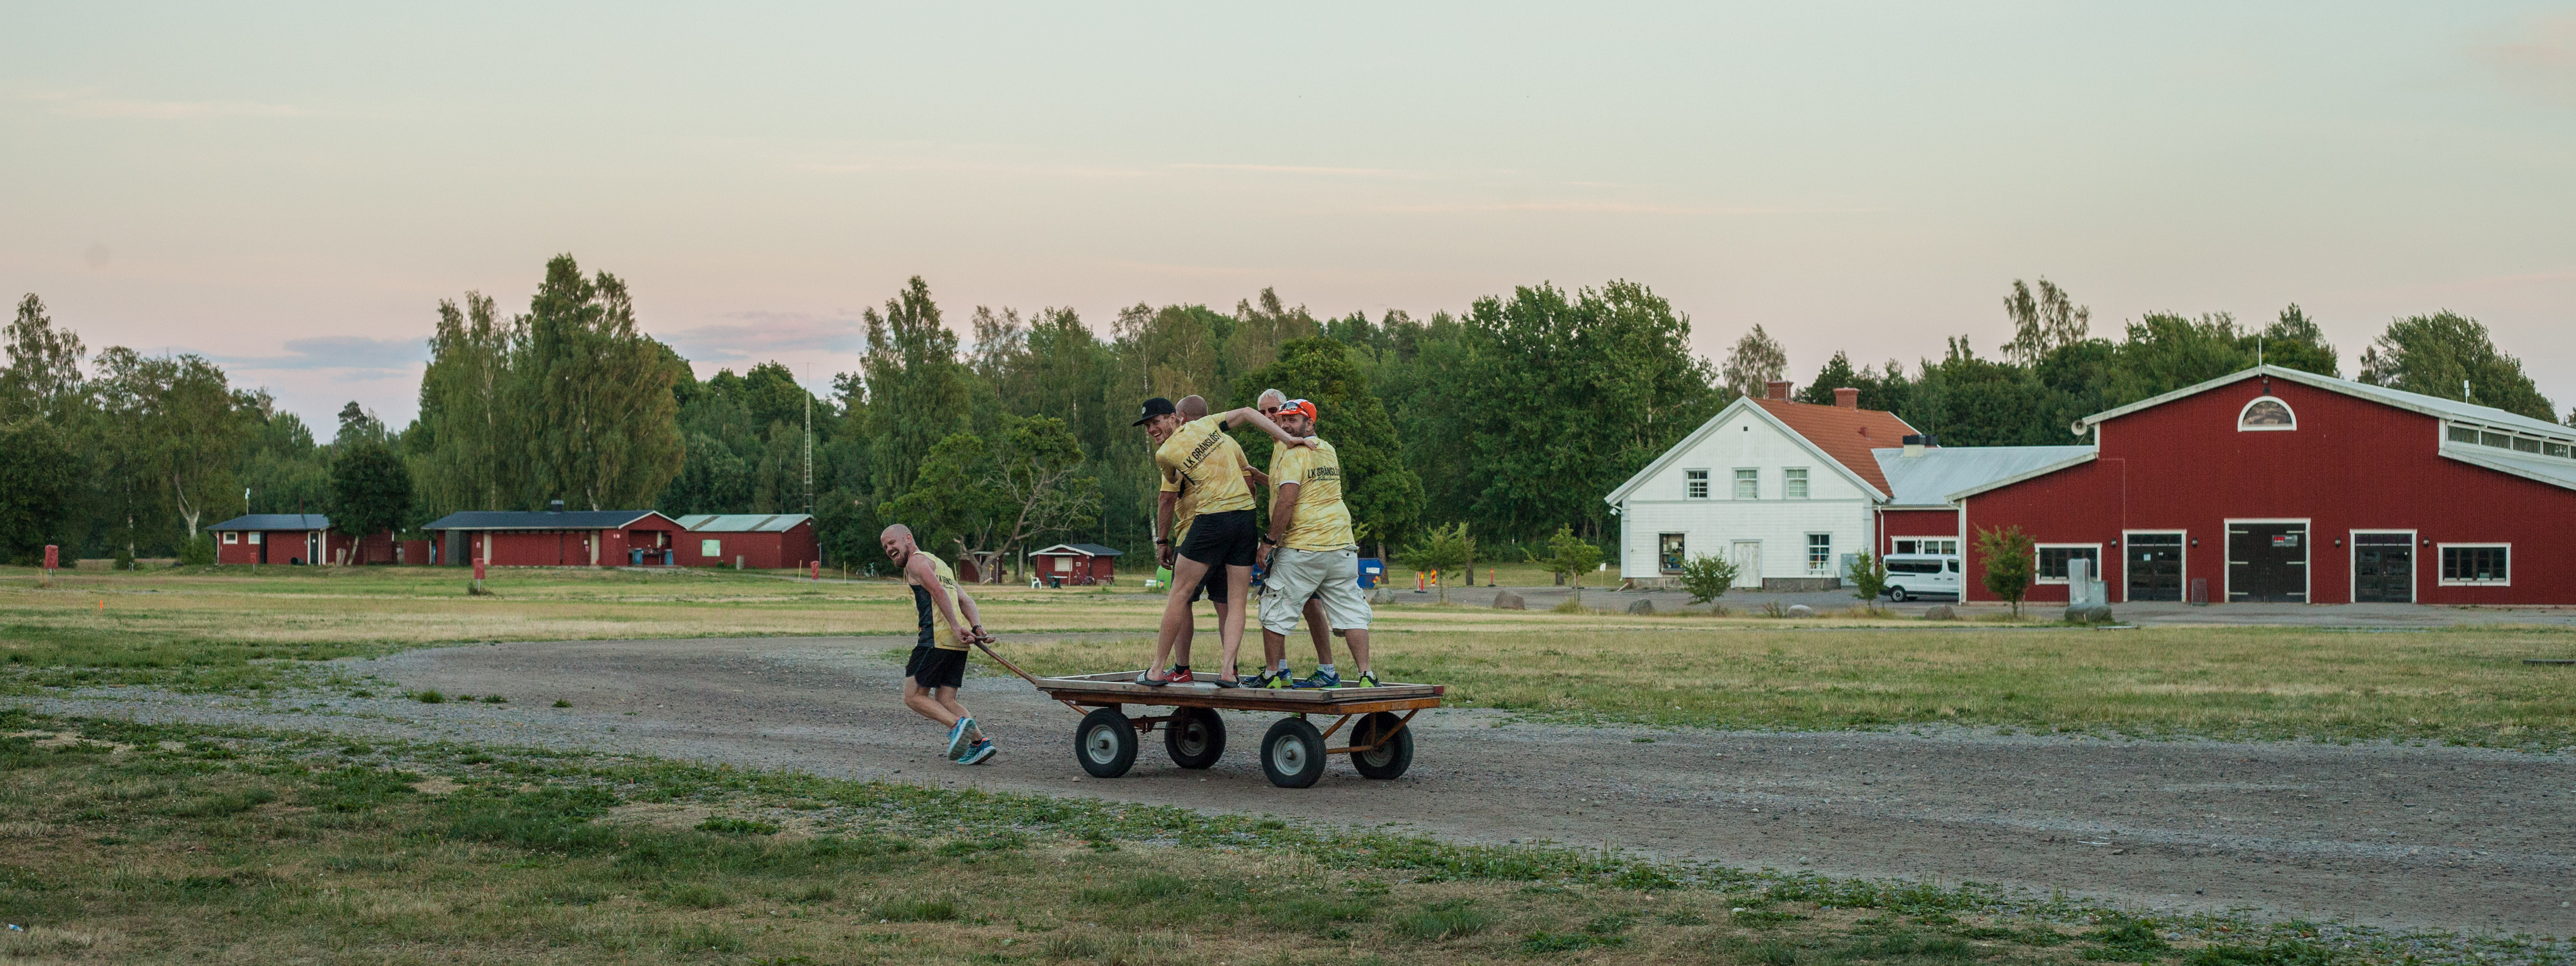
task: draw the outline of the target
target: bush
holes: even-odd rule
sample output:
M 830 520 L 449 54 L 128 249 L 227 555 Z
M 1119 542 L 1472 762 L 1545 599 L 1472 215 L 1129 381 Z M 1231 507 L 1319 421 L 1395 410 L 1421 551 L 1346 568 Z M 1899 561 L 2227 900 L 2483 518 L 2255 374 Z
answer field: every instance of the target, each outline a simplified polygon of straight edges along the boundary
M 2034 575 L 2034 541 L 2017 526 L 1978 530 L 1976 542 L 1982 583 L 1986 589 L 2011 603 L 2013 617 L 2017 620 Z
M 120 545 L 115 552 L 112 566 L 115 571 L 129 571 L 135 568 L 135 558 L 130 545 Z
M 435 704 L 444 703 L 447 699 L 441 692 L 433 689 L 417 692 L 412 696 L 417 702 L 427 704 Z
M 1714 601 L 1730 589 L 1738 574 L 1738 567 L 1730 561 L 1717 555 L 1701 555 L 1687 560 L 1684 564 L 1679 578 L 1682 586 L 1690 593 L 1690 604 L 1702 604 Z
M 178 550 L 178 561 L 181 565 L 202 566 L 215 564 L 217 558 L 215 541 L 211 534 L 202 534 L 181 544 Z
M 1439 602 L 1446 603 L 1445 590 L 1447 573 L 1470 564 L 1476 557 L 1476 545 L 1466 523 L 1460 522 L 1444 527 L 1431 527 L 1426 533 L 1422 544 L 1398 550 L 1398 558 L 1404 565 L 1417 571 L 1442 574 L 1437 584 Z
M 1887 572 L 1884 559 L 1870 552 L 1864 551 L 1856 556 L 1845 577 L 1854 585 L 1854 597 L 1864 601 L 1873 601 L 1885 594 L 1887 587 Z

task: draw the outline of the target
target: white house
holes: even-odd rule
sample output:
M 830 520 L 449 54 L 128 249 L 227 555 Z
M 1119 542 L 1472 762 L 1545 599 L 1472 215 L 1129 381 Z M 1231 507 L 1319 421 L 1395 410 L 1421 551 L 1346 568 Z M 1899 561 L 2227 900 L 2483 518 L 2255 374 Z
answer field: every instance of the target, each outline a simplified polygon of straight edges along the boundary
M 1621 520 L 1620 575 L 1635 586 L 1671 586 L 1690 557 L 1720 553 L 1738 564 L 1737 587 L 1776 590 L 1829 589 L 1838 586 L 1845 558 L 1874 548 L 1876 511 L 1892 492 L 1871 450 L 1899 446 L 1918 431 L 1891 413 L 1858 409 L 1856 389 L 1836 389 L 1836 406 L 1790 402 L 1788 381 L 1773 381 L 1765 399 L 1739 398 L 1605 497 Z

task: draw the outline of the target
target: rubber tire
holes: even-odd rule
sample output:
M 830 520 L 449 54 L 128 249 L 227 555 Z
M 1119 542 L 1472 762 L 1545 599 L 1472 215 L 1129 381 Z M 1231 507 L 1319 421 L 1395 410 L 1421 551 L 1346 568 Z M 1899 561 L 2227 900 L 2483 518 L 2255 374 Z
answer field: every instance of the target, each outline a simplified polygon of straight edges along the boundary
M 1392 734 L 1373 751 L 1351 753 L 1350 758 L 1355 768 L 1363 777 L 1382 780 L 1398 778 L 1408 769 L 1413 756 L 1413 734 L 1409 726 L 1399 727 L 1403 720 L 1390 712 L 1376 712 L 1363 717 L 1353 735 L 1354 745 L 1362 746 L 1379 743 L 1379 736 Z
M 1266 776 L 1274 785 L 1284 788 L 1305 788 L 1314 786 L 1323 774 L 1326 758 L 1323 738 L 1315 727 L 1299 716 L 1281 719 L 1269 729 L 1261 745 L 1261 763 Z
M 1907 599 L 1905 589 L 1901 587 L 1891 587 L 1887 589 L 1887 594 L 1891 602 L 1903 602 Z
M 1074 751 L 1079 763 L 1087 773 L 1096 778 L 1114 778 L 1122 776 L 1132 768 L 1138 752 L 1138 742 L 1134 724 L 1117 708 L 1104 707 L 1093 710 L 1084 717 L 1077 729 Z
M 1217 763 L 1225 751 L 1226 736 L 1222 718 L 1215 710 L 1207 708 L 1180 708 L 1175 710 L 1175 719 L 1164 724 L 1166 750 L 1176 765 L 1186 769 L 1206 769 Z

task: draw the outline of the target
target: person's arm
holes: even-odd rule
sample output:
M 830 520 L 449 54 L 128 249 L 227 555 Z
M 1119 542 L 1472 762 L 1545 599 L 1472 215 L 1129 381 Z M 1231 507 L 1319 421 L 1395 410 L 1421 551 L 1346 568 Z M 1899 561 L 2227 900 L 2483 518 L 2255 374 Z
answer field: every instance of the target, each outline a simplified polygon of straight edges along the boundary
M 1260 470 L 1247 466 L 1245 474 L 1248 482 L 1255 487 L 1266 487 L 1270 485 L 1270 479 L 1267 474 Z
M 1283 482 L 1278 485 L 1278 490 L 1271 513 L 1270 532 L 1263 538 L 1262 557 L 1265 563 L 1292 526 L 1296 505 L 1301 487 L 1298 482 Z
M 990 635 L 981 627 L 979 614 L 973 597 L 961 588 L 957 595 L 958 607 L 963 611 L 968 627 L 975 633 L 971 639 L 961 635 L 961 640 L 990 639 Z M 955 623 L 954 617 L 951 625 Z
M 1170 537 L 1178 496 L 1177 492 L 1166 490 L 1159 494 L 1155 531 L 1157 535 L 1155 541 L 1159 566 L 1167 567 L 1171 565 L 1174 549 Z
M 1264 431 L 1280 444 L 1304 447 L 1312 447 L 1311 441 L 1307 438 L 1291 436 L 1274 422 L 1260 413 L 1256 408 L 1244 407 L 1222 414 L 1221 421 L 1227 425 L 1242 424 L 1251 425 Z

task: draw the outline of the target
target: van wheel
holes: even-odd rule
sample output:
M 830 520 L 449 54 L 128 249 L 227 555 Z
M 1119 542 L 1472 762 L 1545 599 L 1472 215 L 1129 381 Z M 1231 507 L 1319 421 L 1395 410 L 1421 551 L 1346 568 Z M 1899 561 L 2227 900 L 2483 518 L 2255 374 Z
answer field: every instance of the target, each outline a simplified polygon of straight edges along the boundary
M 1892 602 L 1904 602 L 1907 598 L 1906 591 L 1901 587 L 1893 586 L 1888 589 L 1887 593 L 1889 598 Z

